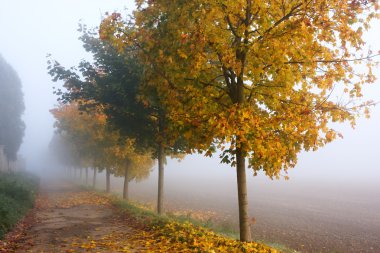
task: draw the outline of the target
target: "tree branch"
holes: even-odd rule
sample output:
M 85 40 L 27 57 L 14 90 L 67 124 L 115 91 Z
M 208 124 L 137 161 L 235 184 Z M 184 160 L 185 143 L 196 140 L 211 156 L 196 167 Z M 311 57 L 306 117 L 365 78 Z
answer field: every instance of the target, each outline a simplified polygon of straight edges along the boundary
M 314 63 L 332 63 L 349 62 L 360 61 L 364 60 L 368 60 L 375 57 L 380 56 L 380 54 L 377 54 L 373 55 L 369 55 L 365 57 L 358 58 L 352 59 L 339 59 L 325 60 L 321 60 L 303 61 L 294 61 L 284 62 L 284 64 L 297 64 Z

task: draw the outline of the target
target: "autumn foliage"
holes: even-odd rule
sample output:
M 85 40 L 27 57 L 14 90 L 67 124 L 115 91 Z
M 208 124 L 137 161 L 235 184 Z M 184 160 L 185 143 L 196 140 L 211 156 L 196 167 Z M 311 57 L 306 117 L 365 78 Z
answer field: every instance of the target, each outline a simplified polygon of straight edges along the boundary
M 118 131 L 110 128 L 107 124 L 107 117 L 100 107 L 87 111 L 80 111 L 77 103 L 66 105 L 62 105 L 50 111 L 56 119 L 56 126 L 59 133 L 64 142 L 60 144 L 67 143 L 71 158 L 75 158 L 70 165 L 78 168 L 91 167 L 95 170 L 106 170 L 107 174 L 107 191 L 111 190 L 109 177 L 111 173 L 117 176 L 125 176 L 124 198 L 128 198 L 128 182 L 132 180 L 139 180 L 148 176 L 153 165 L 153 161 L 150 153 L 136 153 L 134 145 L 134 140 L 123 138 Z
M 180 151 L 188 153 L 202 152 L 208 157 L 217 151 L 221 151 L 220 161 L 236 167 L 239 208 L 240 240 L 250 241 L 248 202 L 246 179 L 246 167 L 250 168 L 253 175 L 262 172 L 272 179 L 286 177 L 288 169 L 295 167 L 300 151 L 315 151 L 340 136 L 332 123 L 348 122 L 354 127 L 358 115 L 367 114 L 374 102 L 362 100 L 362 87 L 376 80 L 371 70 L 376 64 L 372 59 L 379 55 L 367 49 L 362 35 L 370 26 L 370 22 L 379 17 L 377 1 L 259 1 L 243 0 L 231 1 L 201 0 L 194 1 L 136 0 L 137 7 L 132 16 L 124 19 L 121 13 L 113 13 L 104 18 L 99 29 L 99 39 L 86 37 L 97 43 L 89 45 L 97 59 L 94 67 L 84 62 L 81 66 L 85 81 L 73 72 L 65 70 L 58 64 L 52 64 L 50 72 L 56 80 L 64 80 L 68 92 L 60 92 L 61 100 L 70 102 L 86 98 L 113 110 L 107 115 L 120 120 L 127 119 L 144 127 L 148 125 L 152 127 L 149 137 L 155 141 L 151 146 L 159 161 L 159 184 L 158 211 L 161 212 L 164 159 L 168 151 Z M 120 70 L 108 59 L 120 60 L 123 56 L 128 69 L 122 77 L 126 82 L 116 82 L 117 77 L 112 70 Z M 145 132 L 135 131 L 129 136 L 137 147 L 141 147 L 144 140 L 130 136 L 146 136 Z M 117 99 L 110 100 L 90 95 L 107 93 L 111 88 Z M 131 120 L 136 108 L 142 109 L 144 121 Z M 105 48 L 112 48 L 112 53 L 100 58 Z M 120 131 L 134 128 L 118 124 Z M 134 87 L 135 93 L 127 93 L 125 87 Z
M 260 170 L 271 178 L 278 178 L 297 163 L 297 155 L 303 150 L 315 150 L 332 141 L 339 135 L 329 122 L 348 122 L 354 125 L 358 113 L 367 113 L 372 101 L 361 101 L 363 85 L 375 81 L 371 70 L 374 64 L 371 60 L 377 54 L 364 52 L 365 46 L 362 36 L 371 20 L 378 17 L 378 1 L 252 1 L 248 0 L 230 1 L 149 1 L 139 0 L 132 20 L 124 21 L 120 15 L 111 15 L 103 21 L 100 31 L 101 38 L 111 41 L 120 50 L 132 45 L 140 49 L 140 56 L 145 63 L 145 85 L 156 88 L 176 129 L 191 143 L 189 152 L 202 151 L 209 156 L 218 149 L 223 151 L 220 157 L 222 162 L 228 163 L 237 168 L 241 239 L 245 241 L 249 240 L 247 196 L 245 166 L 246 161 L 255 176 Z M 354 65 L 366 62 L 367 72 L 356 73 Z M 332 95 L 336 89 L 344 99 L 334 100 Z
M 274 253 L 278 251 L 258 243 L 245 243 L 224 237 L 204 228 L 193 225 L 187 222 L 183 223 L 179 222 L 174 219 L 169 219 L 156 216 L 152 218 L 151 214 L 144 214 L 144 211 L 134 206 L 134 212 L 133 213 L 128 207 L 122 213 L 123 221 L 119 217 L 117 222 L 128 222 L 129 231 L 110 231 L 100 237 L 75 238 L 71 241 L 64 242 L 61 246 L 67 252 L 89 251 L 112 252 L 214 252 L 243 252 Z M 102 206 L 107 209 L 118 200 L 113 197 L 96 194 L 89 192 L 79 192 L 81 191 L 62 195 L 55 199 L 38 199 L 44 202 L 44 208 L 50 208 L 55 207 L 68 209 L 83 205 L 89 205 Z M 140 212 L 138 219 L 135 211 Z

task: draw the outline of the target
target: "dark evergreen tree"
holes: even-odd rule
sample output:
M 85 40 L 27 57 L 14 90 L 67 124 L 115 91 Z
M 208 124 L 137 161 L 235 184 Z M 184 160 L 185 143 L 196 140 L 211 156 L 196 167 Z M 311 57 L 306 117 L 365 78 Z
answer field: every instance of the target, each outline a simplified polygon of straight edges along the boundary
M 21 82 L 16 72 L 0 55 L 0 145 L 4 146 L 4 152 L 9 162 L 17 160 L 17 153 L 21 144 L 24 135 L 25 125 L 21 118 L 25 108 L 24 104 L 23 95 L 21 88 Z

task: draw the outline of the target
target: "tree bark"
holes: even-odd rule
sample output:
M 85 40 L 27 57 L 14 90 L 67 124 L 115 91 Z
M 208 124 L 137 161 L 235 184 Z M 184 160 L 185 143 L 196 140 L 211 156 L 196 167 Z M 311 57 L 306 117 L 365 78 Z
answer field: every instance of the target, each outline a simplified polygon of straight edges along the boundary
M 93 178 L 92 187 L 95 188 L 96 186 L 96 182 L 97 168 L 93 168 Z
M 127 200 L 128 202 L 129 198 L 129 190 L 128 192 L 129 186 L 129 165 L 127 164 L 125 168 L 124 182 L 123 193 L 123 199 Z
M 162 214 L 163 213 L 164 185 L 164 149 L 162 143 L 159 143 L 158 152 L 158 173 L 159 171 L 158 180 L 158 191 L 157 208 L 157 212 L 158 214 Z
M 88 184 L 88 167 L 86 167 L 85 170 L 85 183 L 87 187 Z
M 240 241 L 246 242 L 251 240 L 251 233 L 249 224 L 248 203 L 247 189 L 246 176 L 246 168 L 245 163 L 246 153 L 244 149 L 244 143 L 241 142 L 239 136 L 236 136 L 236 159 L 237 181 L 238 194 L 239 216 L 240 237 Z M 238 47 L 236 54 L 237 59 L 241 62 L 241 66 L 240 73 L 236 75 L 236 103 L 239 107 L 244 108 L 244 104 L 246 101 L 244 90 L 244 76 L 246 60 L 246 51 Z M 249 42 L 246 37 L 243 42 L 245 47 L 248 46 Z M 246 21 L 247 23 L 250 18 L 251 13 L 247 13 Z M 252 4 L 249 0 L 248 5 Z M 244 34 L 247 35 L 247 29 Z
M 110 193 L 110 171 L 107 167 L 106 172 L 106 192 L 109 193 Z
M 237 179 L 238 195 L 239 215 L 240 237 L 240 241 L 244 241 L 246 242 L 251 240 L 251 236 L 249 222 L 248 208 L 247 185 L 246 180 L 245 161 L 245 157 L 243 152 L 241 148 L 236 148 L 236 159 Z

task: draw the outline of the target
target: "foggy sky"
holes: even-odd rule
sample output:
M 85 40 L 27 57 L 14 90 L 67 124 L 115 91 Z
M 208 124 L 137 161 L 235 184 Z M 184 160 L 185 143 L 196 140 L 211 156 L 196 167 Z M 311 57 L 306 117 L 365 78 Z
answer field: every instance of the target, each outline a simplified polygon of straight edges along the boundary
M 52 87 L 56 85 L 47 73 L 46 55 L 50 53 L 53 57 L 65 66 L 74 66 L 83 58 L 89 58 L 78 38 L 81 34 L 77 31 L 79 21 L 91 27 L 98 26 L 101 20 L 101 16 L 107 11 L 111 12 L 115 10 L 122 11 L 126 8 L 130 9 L 134 7 L 133 1 L 103 0 L 61 0 L 57 1 L 39 0 L 32 1 L 24 0 L 0 0 L 0 52 L 6 60 L 18 73 L 22 82 L 26 108 L 24 116 L 26 127 L 24 142 L 19 153 L 26 158 L 29 166 L 37 168 L 42 155 L 45 151 L 53 133 L 53 118 L 49 111 L 56 103 L 56 97 L 52 93 Z
M 52 93 L 53 84 L 50 77 L 47 73 L 46 54 L 51 53 L 52 57 L 67 67 L 75 65 L 83 58 L 89 58 L 78 39 L 80 35 L 77 31 L 79 19 L 90 27 L 99 25 L 102 13 L 107 11 L 122 10 L 126 7 L 132 10 L 134 1 L 128 0 L 38 0 L 34 1 L 24 0 L 0 0 L 0 52 L 6 60 L 18 73 L 22 82 L 26 108 L 24 119 L 27 128 L 20 154 L 26 158 L 29 166 L 37 168 L 41 156 L 45 151 L 53 133 L 53 118 L 48 111 L 56 105 L 56 98 Z M 379 146 L 380 138 L 380 107 L 373 109 L 371 119 L 360 119 L 354 131 L 347 125 L 338 126 L 345 138 L 335 141 L 317 152 L 304 153 L 300 155 L 297 167 L 290 172 L 291 180 L 295 181 L 315 179 L 332 182 L 358 182 L 377 181 L 380 177 L 380 150 Z M 235 178 L 234 171 L 225 165 L 220 165 L 217 157 L 209 159 L 198 156 L 193 156 L 185 159 L 183 163 L 173 161 L 168 164 L 168 169 L 173 170 L 172 177 L 180 173 L 186 177 L 193 175 L 197 172 L 215 174 L 220 171 L 216 178 Z M 380 101 L 380 81 L 363 88 L 366 98 Z M 379 43 L 375 38 L 380 29 L 380 23 L 377 22 L 366 37 L 374 52 L 380 49 Z M 374 73 L 380 78 L 380 70 L 375 68 Z

